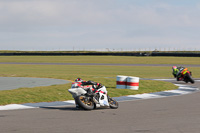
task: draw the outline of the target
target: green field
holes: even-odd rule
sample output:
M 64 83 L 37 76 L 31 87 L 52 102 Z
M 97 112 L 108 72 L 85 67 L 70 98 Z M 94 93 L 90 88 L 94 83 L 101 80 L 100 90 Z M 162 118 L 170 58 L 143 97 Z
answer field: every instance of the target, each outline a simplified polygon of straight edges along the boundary
M 0 62 L 13 62 L 38 63 L 105 63 L 124 64 L 182 64 L 180 65 L 189 64 L 193 64 L 200 65 L 200 58 L 198 57 L 149 57 L 151 56 L 144 57 L 126 56 L 0 56 Z
M 110 96 L 115 97 L 133 94 L 154 92 L 172 89 L 176 89 L 177 87 L 170 83 L 159 81 L 140 80 L 140 86 L 139 91 L 135 91 L 126 89 L 116 89 L 116 76 L 119 75 L 136 76 L 142 78 L 173 78 L 171 72 L 171 67 L 166 67 L 128 66 L 93 66 L 63 65 L 19 65 L 15 64 L 11 65 L 5 64 L 0 64 L 0 77 L 30 77 L 53 78 L 60 79 L 73 80 L 78 77 L 80 77 L 85 80 L 92 80 L 101 83 L 107 87 Z M 195 57 L 191 58 L 187 58 L 187 61 L 181 58 L 177 57 L 143 57 L 103 56 L 0 56 L 0 62 L 35 62 L 42 63 L 46 62 L 51 63 L 112 63 L 139 64 L 171 64 L 166 61 L 173 62 L 177 61 L 181 62 L 176 64 L 199 64 L 199 58 Z M 45 102 L 58 101 L 71 100 L 72 96 L 68 93 L 67 89 L 71 88 L 69 83 L 64 85 L 56 85 L 44 87 L 26 88 L 21 88 L 13 90 L 4 91 L 0 91 L 0 105 L 10 104 L 12 103 Z M 200 77 L 200 71 L 198 67 L 192 67 L 188 69 L 193 72 L 193 77 L 198 78 Z

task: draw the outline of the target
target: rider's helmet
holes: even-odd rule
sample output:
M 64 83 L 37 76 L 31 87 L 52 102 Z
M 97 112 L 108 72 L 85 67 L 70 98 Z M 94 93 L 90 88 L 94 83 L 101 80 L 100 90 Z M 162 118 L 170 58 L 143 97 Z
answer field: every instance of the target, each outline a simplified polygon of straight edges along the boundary
M 177 66 L 173 66 L 172 69 L 173 71 L 177 69 Z
M 177 66 L 173 66 L 172 68 L 173 74 L 177 74 L 179 70 L 178 70 Z
M 78 78 L 74 81 L 77 82 L 81 82 L 84 81 L 80 78 Z

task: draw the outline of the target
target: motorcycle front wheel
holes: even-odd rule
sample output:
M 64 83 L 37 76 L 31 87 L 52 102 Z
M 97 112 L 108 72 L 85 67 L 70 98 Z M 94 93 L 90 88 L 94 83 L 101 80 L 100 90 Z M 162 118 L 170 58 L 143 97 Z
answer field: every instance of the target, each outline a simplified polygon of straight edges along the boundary
M 76 99 L 75 99 L 78 105 L 85 110 L 91 110 L 95 108 L 95 105 L 91 97 L 90 97 L 83 95 L 79 95 L 81 96 L 77 96 Z
M 110 106 L 110 108 L 115 109 L 117 109 L 119 105 L 117 101 L 115 99 L 108 97 L 108 101 Z

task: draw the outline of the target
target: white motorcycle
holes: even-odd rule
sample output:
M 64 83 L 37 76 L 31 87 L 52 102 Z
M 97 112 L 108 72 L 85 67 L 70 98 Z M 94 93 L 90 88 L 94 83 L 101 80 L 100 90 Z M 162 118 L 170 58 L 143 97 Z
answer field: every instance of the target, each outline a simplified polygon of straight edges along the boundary
M 73 88 L 73 85 L 72 88 L 67 90 L 72 94 L 72 95 L 76 102 L 79 106 L 80 107 L 86 110 L 90 110 L 94 109 L 98 107 L 109 107 L 113 109 L 117 109 L 118 107 L 118 102 L 112 98 L 107 95 L 107 91 L 105 86 L 100 87 L 102 88 L 97 89 L 95 93 L 91 93 L 92 87 L 92 86 L 85 88 L 80 88 L 82 87 L 77 88 Z

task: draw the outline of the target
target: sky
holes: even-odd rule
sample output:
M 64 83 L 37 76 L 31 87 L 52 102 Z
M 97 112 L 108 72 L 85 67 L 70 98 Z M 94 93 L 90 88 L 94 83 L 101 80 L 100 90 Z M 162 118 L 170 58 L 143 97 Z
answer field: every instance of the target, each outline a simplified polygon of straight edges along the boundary
M 200 0 L 0 0 L 0 50 L 20 50 L 41 51 L 64 50 L 128 50 L 196 50 L 200 50 Z

